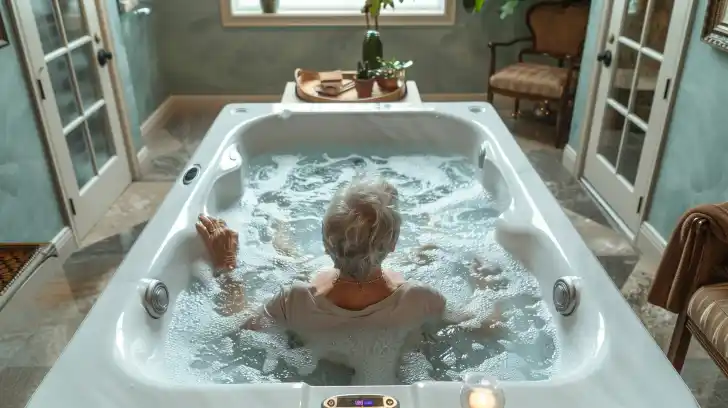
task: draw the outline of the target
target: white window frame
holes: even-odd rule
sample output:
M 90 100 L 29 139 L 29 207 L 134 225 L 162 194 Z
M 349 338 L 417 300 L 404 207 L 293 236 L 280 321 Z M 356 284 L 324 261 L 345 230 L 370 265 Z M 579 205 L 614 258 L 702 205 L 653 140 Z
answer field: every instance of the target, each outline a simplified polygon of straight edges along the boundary
M 360 12 L 365 0 L 311 0 L 310 5 L 306 5 L 302 0 L 287 0 L 280 0 L 281 4 L 276 14 L 265 14 L 260 11 L 259 0 L 220 0 L 223 27 L 290 26 L 365 26 L 365 16 Z M 382 10 L 379 20 L 379 26 L 399 25 L 412 26 L 432 26 L 453 25 L 455 21 L 456 0 L 405 0 L 401 3 L 395 0 L 395 10 Z M 304 3 L 294 6 L 289 6 L 292 1 Z M 351 4 L 350 8 L 347 3 Z

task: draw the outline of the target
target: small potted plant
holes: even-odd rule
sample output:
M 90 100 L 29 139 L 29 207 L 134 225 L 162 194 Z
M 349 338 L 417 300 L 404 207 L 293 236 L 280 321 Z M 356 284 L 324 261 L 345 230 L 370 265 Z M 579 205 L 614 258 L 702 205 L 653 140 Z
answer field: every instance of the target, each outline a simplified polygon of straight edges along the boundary
M 412 61 L 403 62 L 393 58 L 390 60 L 379 59 L 379 64 L 380 66 L 376 71 L 375 75 L 377 83 L 380 89 L 387 91 L 395 90 L 400 87 L 400 81 L 404 81 L 406 68 L 407 69 L 413 65 Z
M 279 6 L 279 0 L 260 0 L 260 4 L 262 12 L 265 14 L 273 14 L 277 13 L 277 10 Z
M 366 61 L 362 62 L 361 61 L 357 63 L 357 71 L 355 83 L 355 86 L 358 98 L 362 99 L 371 97 L 372 95 L 374 80 L 368 64 Z

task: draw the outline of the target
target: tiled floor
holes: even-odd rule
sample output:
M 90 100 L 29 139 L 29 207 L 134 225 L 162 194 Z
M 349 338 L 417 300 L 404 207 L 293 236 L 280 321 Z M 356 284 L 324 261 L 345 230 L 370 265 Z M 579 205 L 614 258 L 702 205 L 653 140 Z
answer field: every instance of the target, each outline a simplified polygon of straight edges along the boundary
M 133 184 L 115 204 L 104 219 L 84 241 L 84 247 L 61 266 L 55 259 L 48 260 L 17 292 L 0 312 L 0 401 L 3 408 L 21 408 L 68 342 L 144 226 L 144 222 L 151 217 L 214 119 L 215 112 L 187 112 L 173 118 L 163 129 L 150 136 L 147 142 L 150 153 L 148 162 L 143 165 L 144 181 Z M 655 267 L 640 260 L 630 242 L 614 229 L 607 218 L 579 183 L 561 165 L 561 152 L 549 145 L 553 129 L 535 121 L 506 119 L 507 124 L 517 136 L 517 141 L 588 245 L 654 338 L 664 349 L 668 343 L 674 316 L 647 304 L 646 294 Z M 704 408 L 728 407 L 728 382 L 722 377 L 713 363 L 699 347 L 693 345 L 682 376 Z

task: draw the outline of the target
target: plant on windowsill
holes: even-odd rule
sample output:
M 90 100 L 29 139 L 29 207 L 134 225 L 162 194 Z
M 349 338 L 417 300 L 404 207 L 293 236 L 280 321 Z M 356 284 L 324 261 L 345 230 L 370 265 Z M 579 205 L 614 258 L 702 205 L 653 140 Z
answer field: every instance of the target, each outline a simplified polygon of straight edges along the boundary
M 261 11 L 265 14 L 276 14 L 280 3 L 280 0 L 260 0 Z
M 527 0 L 502 0 L 503 2 L 500 8 L 500 18 L 503 19 L 513 14 L 516 8 L 522 3 Z M 493 1 L 491 0 L 462 0 L 462 3 L 465 10 L 470 13 L 476 13 L 481 11 L 486 1 Z
M 380 59 L 378 60 L 380 67 L 375 70 L 373 74 L 380 89 L 386 91 L 390 91 L 398 89 L 405 79 L 405 74 L 406 70 L 413 65 L 412 61 L 403 62 L 393 58 L 389 60 Z
M 368 63 L 369 69 L 375 70 L 379 68 L 379 61 L 383 56 L 383 46 L 379 32 L 379 18 L 382 7 L 390 6 L 394 8 L 393 0 L 365 0 L 365 3 L 361 10 L 365 17 L 367 31 L 366 32 L 362 48 L 362 62 Z M 374 30 L 371 25 L 372 19 L 374 24 Z M 401 2 L 404 0 L 398 0 Z
M 366 32 L 362 48 L 362 62 L 367 62 L 369 69 L 377 71 L 380 68 L 383 57 L 383 46 L 379 31 L 379 18 L 382 9 L 390 8 L 395 9 L 395 0 L 366 0 L 361 10 L 365 17 L 367 31 Z M 503 19 L 512 14 L 518 5 L 527 0 L 502 0 L 501 10 L 500 18 Z M 465 8 L 468 12 L 480 12 L 486 1 L 493 1 L 491 0 L 461 0 Z M 405 0 L 397 0 L 401 4 Z M 262 2 L 271 0 L 261 0 Z
M 372 76 L 372 72 L 369 68 L 367 61 L 359 61 L 357 64 L 357 72 L 355 82 L 355 88 L 359 99 L 368 98 L 372 96 L 373 87 L 374 83 L 374 79 Z

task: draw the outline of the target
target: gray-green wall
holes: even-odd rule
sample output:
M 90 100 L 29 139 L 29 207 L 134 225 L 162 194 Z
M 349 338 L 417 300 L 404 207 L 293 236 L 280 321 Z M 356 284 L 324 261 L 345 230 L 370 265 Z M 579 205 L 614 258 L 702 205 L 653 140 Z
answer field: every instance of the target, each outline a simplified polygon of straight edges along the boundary
M 700 34 L 708 0 L 699 0 L 696 9 L 695 21 L 689 40 L 680 85 L 677 94 L 648 219 L 649 223 L 665 238 L 669 236 L 681 214 L 688 209 L 699 204 L 728 201 L 728 116 L 726 112 L 728 101 L 728 53 L 717 50 L 702 42 Z
M 361 56 L 361 44 L 365 30 L 363 26 L 343 27 L 233 28 L 222 28 L 219 1 L 177 0 L 158 3 L 157 9 L 160 14 L 158 19 L 159 53 L 164 77 L 170 94 L 276 94 L 282 92 L 286 82 L 292 80 L 295 68 L 322 70 L 331 69 L 354 69 Z M 526 6 L 521 7 L 515 16 L 504 20 L 499 19 L 500 1 L 488 1 L 483 13 L 471 15 L 458 10 L 455 26 L 427 27 L 381 27 L 385 56 L 415 60 L 415 65 L 408 73 L 409 78 L 416 80 L 422 93 L 485 93 L 489 59 L 488 42 L 509 40 L 526 32 L 523 16 Z M 514 48 L 503 52 L 502 64 L 514 61 Z

